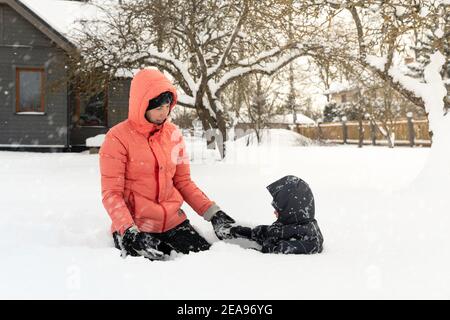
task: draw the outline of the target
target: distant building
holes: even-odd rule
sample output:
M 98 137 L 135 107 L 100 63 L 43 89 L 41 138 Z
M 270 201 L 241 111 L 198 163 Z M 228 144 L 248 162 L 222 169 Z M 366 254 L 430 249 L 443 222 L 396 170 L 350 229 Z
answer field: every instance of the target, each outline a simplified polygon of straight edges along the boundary
M 359 100 L 360 89 L 354 85 L 351 85 L 347 83 L 340 83 L 336 82 L 331 84 L 330 88 L 323 93 L 328 97 L 329 102 L 338 104 L 356 102 Z
M 361 95 L 370 95 L 372 99 L 382 97 L 385 95 L 385 88 L 381 87 L 369 88 L 361 88 L 358 86 L 347 81 L 340 82 L 334 82 L 330 84 L 330 88 L 323 93 L 327 98 L 329 103 L 335 103 L 338 105 L 348 103 L 358 103 Z M 411 57 L 404 57 L 404 65 L 400 68 L 406 75 L 409 72 L 408 65 L 412 65 L 415 60 Z M 424 113 L 419 110 L 410 103 L 406 102 L 408 104 L 407 111 L 411 111 L 414 110 L 418 117 L 424 117 Z M 394 94 L 394 99 L 395 103 L 400 104 L 402 103 L 402 99 L 398 94 Z
M 323 93 L 327 96 L 329 103 L 334 103 L 339 106 L 356 104 L 360 103 L 361 97 L 362 96 L 372 101 L 379 98 L 383 98 L 386 94 L 386 88 L 381 86 L 370 88 L 361 88 L 353 84 L 349 84 L 348 82 L 336 82 L 331 84 L 330 88 Z M 423 109 L 417 107 L 410 102 L 395 91 L 392 91 L 391 101 L 391 105 L 400 108 L 402 111 L 402 117 L 406 118 L 406 112 L 414 112 L 416 120 L 417 119 L 427 118 Z

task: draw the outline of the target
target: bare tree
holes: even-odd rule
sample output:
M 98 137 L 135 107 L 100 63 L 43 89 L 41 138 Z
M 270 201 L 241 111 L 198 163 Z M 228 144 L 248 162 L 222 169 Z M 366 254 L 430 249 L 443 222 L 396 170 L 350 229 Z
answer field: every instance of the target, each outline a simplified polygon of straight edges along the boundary
M 373 87 L 366 91 L 362 99 L 362 103 L 367 107 L 367 114 L 371 122 L 388 142 L 388 148 L 394 148 L 395 144 L 395 135 L 394 130 L 396 122 L 400 118 L 401 112 L 401 106 L 394 98 L 394 91 L 388 86 L 382 85 Z
M 339 59 L 342 63 L 356 62 L 365 68 L 371 71 L 387 84 L 417 106 L 424 108 L 424 101 L 414 93 L 394 79 L 391 70 L 395 54 L 404 50 L 408 46 L 403 40 L 421 28 L 427 28 L 431 25 L 430 21 L 441 19 L 449 9 L 447 5 L 443 5 L 441 1 L 433 0 L 428 1 L 420 0 L 391 0 L 387 1 L 381 0 L 357 1 L 344 0 L 340 1 L 322 1 L 310 0 L 307 5 L 319 7 L 325 10 L 324 5 L 333 10 L 331 14 L 344 10 L 350 13 L 353 21 L 358 51 L 351 50 L 346 52 L 338 49 L 339 54 L 334 57 Z M 384 64 L 381 68 L 370 59 L 373 55 L 382 56 Z M 442 44 L 436 43 L 434 48 L 438 49 Z M 442 38 L 442 42 L 447 41 Z
M 286 36 L 287 12 L 292 9 L 292 4 L 279 0 L 236 0 L 224 1 L 202 0 L 157 0 L 153 1 L 131 0 L 120 5 L 103 7 L 104 13 L 102 19 L 85 23 L 79 31 L 79 43 L 86 70 L 100 68 L 105 78 L 112 79 L 118 71 L 125 69 L 130 71 L 146 65 L 155 66 L 171 75 L 181 90 L 179 104 L 189 108 L 195 108 L 205 130 L 218 130 L 222 138 L 226 140 L 226 122 L 228 110 L 221 104 L 221 94 L 236 80 L 251 74 L 260 74 L 271 75 L 298 57 L 306 55 L 315 50 L 318 41 L 311 40 L 316 33 L 312 32 L 314 19 L 301 19 L 303 25 L 297 26 L 296 41 L 289 41 Z M 224 144 L 217 143 L 223 158 L 225 154 Z M 312 26 L 306 26 L 306 20 Z
M 276 105 L 276 102 L 278 95 L 275 89 L 274 94 L 271 98 L 269 93 L 274 82 L 274 78 L 266 80 L 264 76 L 260 75 L 254 75 L 253 90 L 246 94 L 245 97 L 247 108 L 247 114 L 257 138 L 258 145 L 261 141 L 262 137 L 262 131 L 270 122 L 274 116 L 280 113 L 280 107 Z

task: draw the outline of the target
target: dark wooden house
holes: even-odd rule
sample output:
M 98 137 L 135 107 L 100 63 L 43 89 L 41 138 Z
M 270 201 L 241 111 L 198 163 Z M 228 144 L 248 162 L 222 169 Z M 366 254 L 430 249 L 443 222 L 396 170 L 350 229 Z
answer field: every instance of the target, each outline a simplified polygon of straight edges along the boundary
M 72 94 L 70 88 L 70 83 L 63 83 L 55 91 L 45 84 L 65 79 L 66 66 L 65 62 L 75 46 L 43 13 L 48 9 L 55 16 L 55 8 L 45 8 L 49 1 L 36 1 L 31 7 L 28 0 L 0 0 L 0 149 L 55 150 L 71 150 L 84 148 L 86 139 L 106 132 L 110 128 L 127 117 L 130 77 L 119 77 L 109 85 L 103 94 L 88 98 Z M 66 10 L 63 5 L 74 5 L 71 1 L 56 1 L 62 11 Z M 38 13 L 35 6 L 41 6 Z

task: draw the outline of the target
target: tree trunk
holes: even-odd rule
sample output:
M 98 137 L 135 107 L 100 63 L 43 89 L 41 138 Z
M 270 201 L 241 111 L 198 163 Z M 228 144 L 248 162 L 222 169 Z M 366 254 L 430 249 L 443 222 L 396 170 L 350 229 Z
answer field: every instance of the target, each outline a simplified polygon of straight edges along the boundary
M 385 129 L 387 133 L 385 137 L 387 138 L 389 148 L 394 148 L 395 141 L 393 140 L 395 139 L 394 134 L 390 129 L 390 128 L 386 126 Z
M 221 159 L 224 159 L 226 155 L 226 147 L 225 143 L 227 140 L 227 136 L 226 123 L 222 112 L 220 111 L 216 113 L 217 119 L 218 129 L 220 134 L 216 140 L 216 143 L 220 153 L 221 157 Z
M 216 112 L 216 120 L 211 116 L 209 110 L 205 107 L 201 101 L 203 99 L 197 98 L 196 101 L 196 106 L 197 113 L 202 123 L 203 129 L 204 129 L 207 142 L 207 149 L 214 149 L 218 148 L 220 156 L 223 160 L 226 154 L 225 142 L 227 138 L 226 124 L 225 119 L 221 111 Z
M 215 141 L 214 136 L 210 135 L 212 127 L 210 125 L 208 117 L 208 112 L 205 107 L 201 104 L 197 104 L 196 110 L 203 127 L 204 132 L 207 142 L 207 148 L 210 149 L 215 149 Z
M 358 120 L 359 126 L 359 140 L 358 147 L 361 148 L 363 147 L 364 137 L 364 131 L 362 118 L 362 114 L 361 113 Z

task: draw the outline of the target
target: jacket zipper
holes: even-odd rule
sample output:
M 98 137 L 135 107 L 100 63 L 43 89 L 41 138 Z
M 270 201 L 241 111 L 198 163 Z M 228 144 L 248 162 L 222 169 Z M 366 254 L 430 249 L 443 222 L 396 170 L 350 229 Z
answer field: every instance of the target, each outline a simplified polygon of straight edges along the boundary
M 156 199 L 159 205 L 159 172 L 160 166 L 155 153 L 151 147 L 150 148 L 151 150 L 154 155 L 156 163 L 155 169 L 156 185 L 157 190 L 156 195 Z M 162 229 L 162 232 L 164 232 L 165 226 L 166 224 L 167 214 L 166 210 L 163 205 L 160 204 L 163 209 L 164 213 Z

